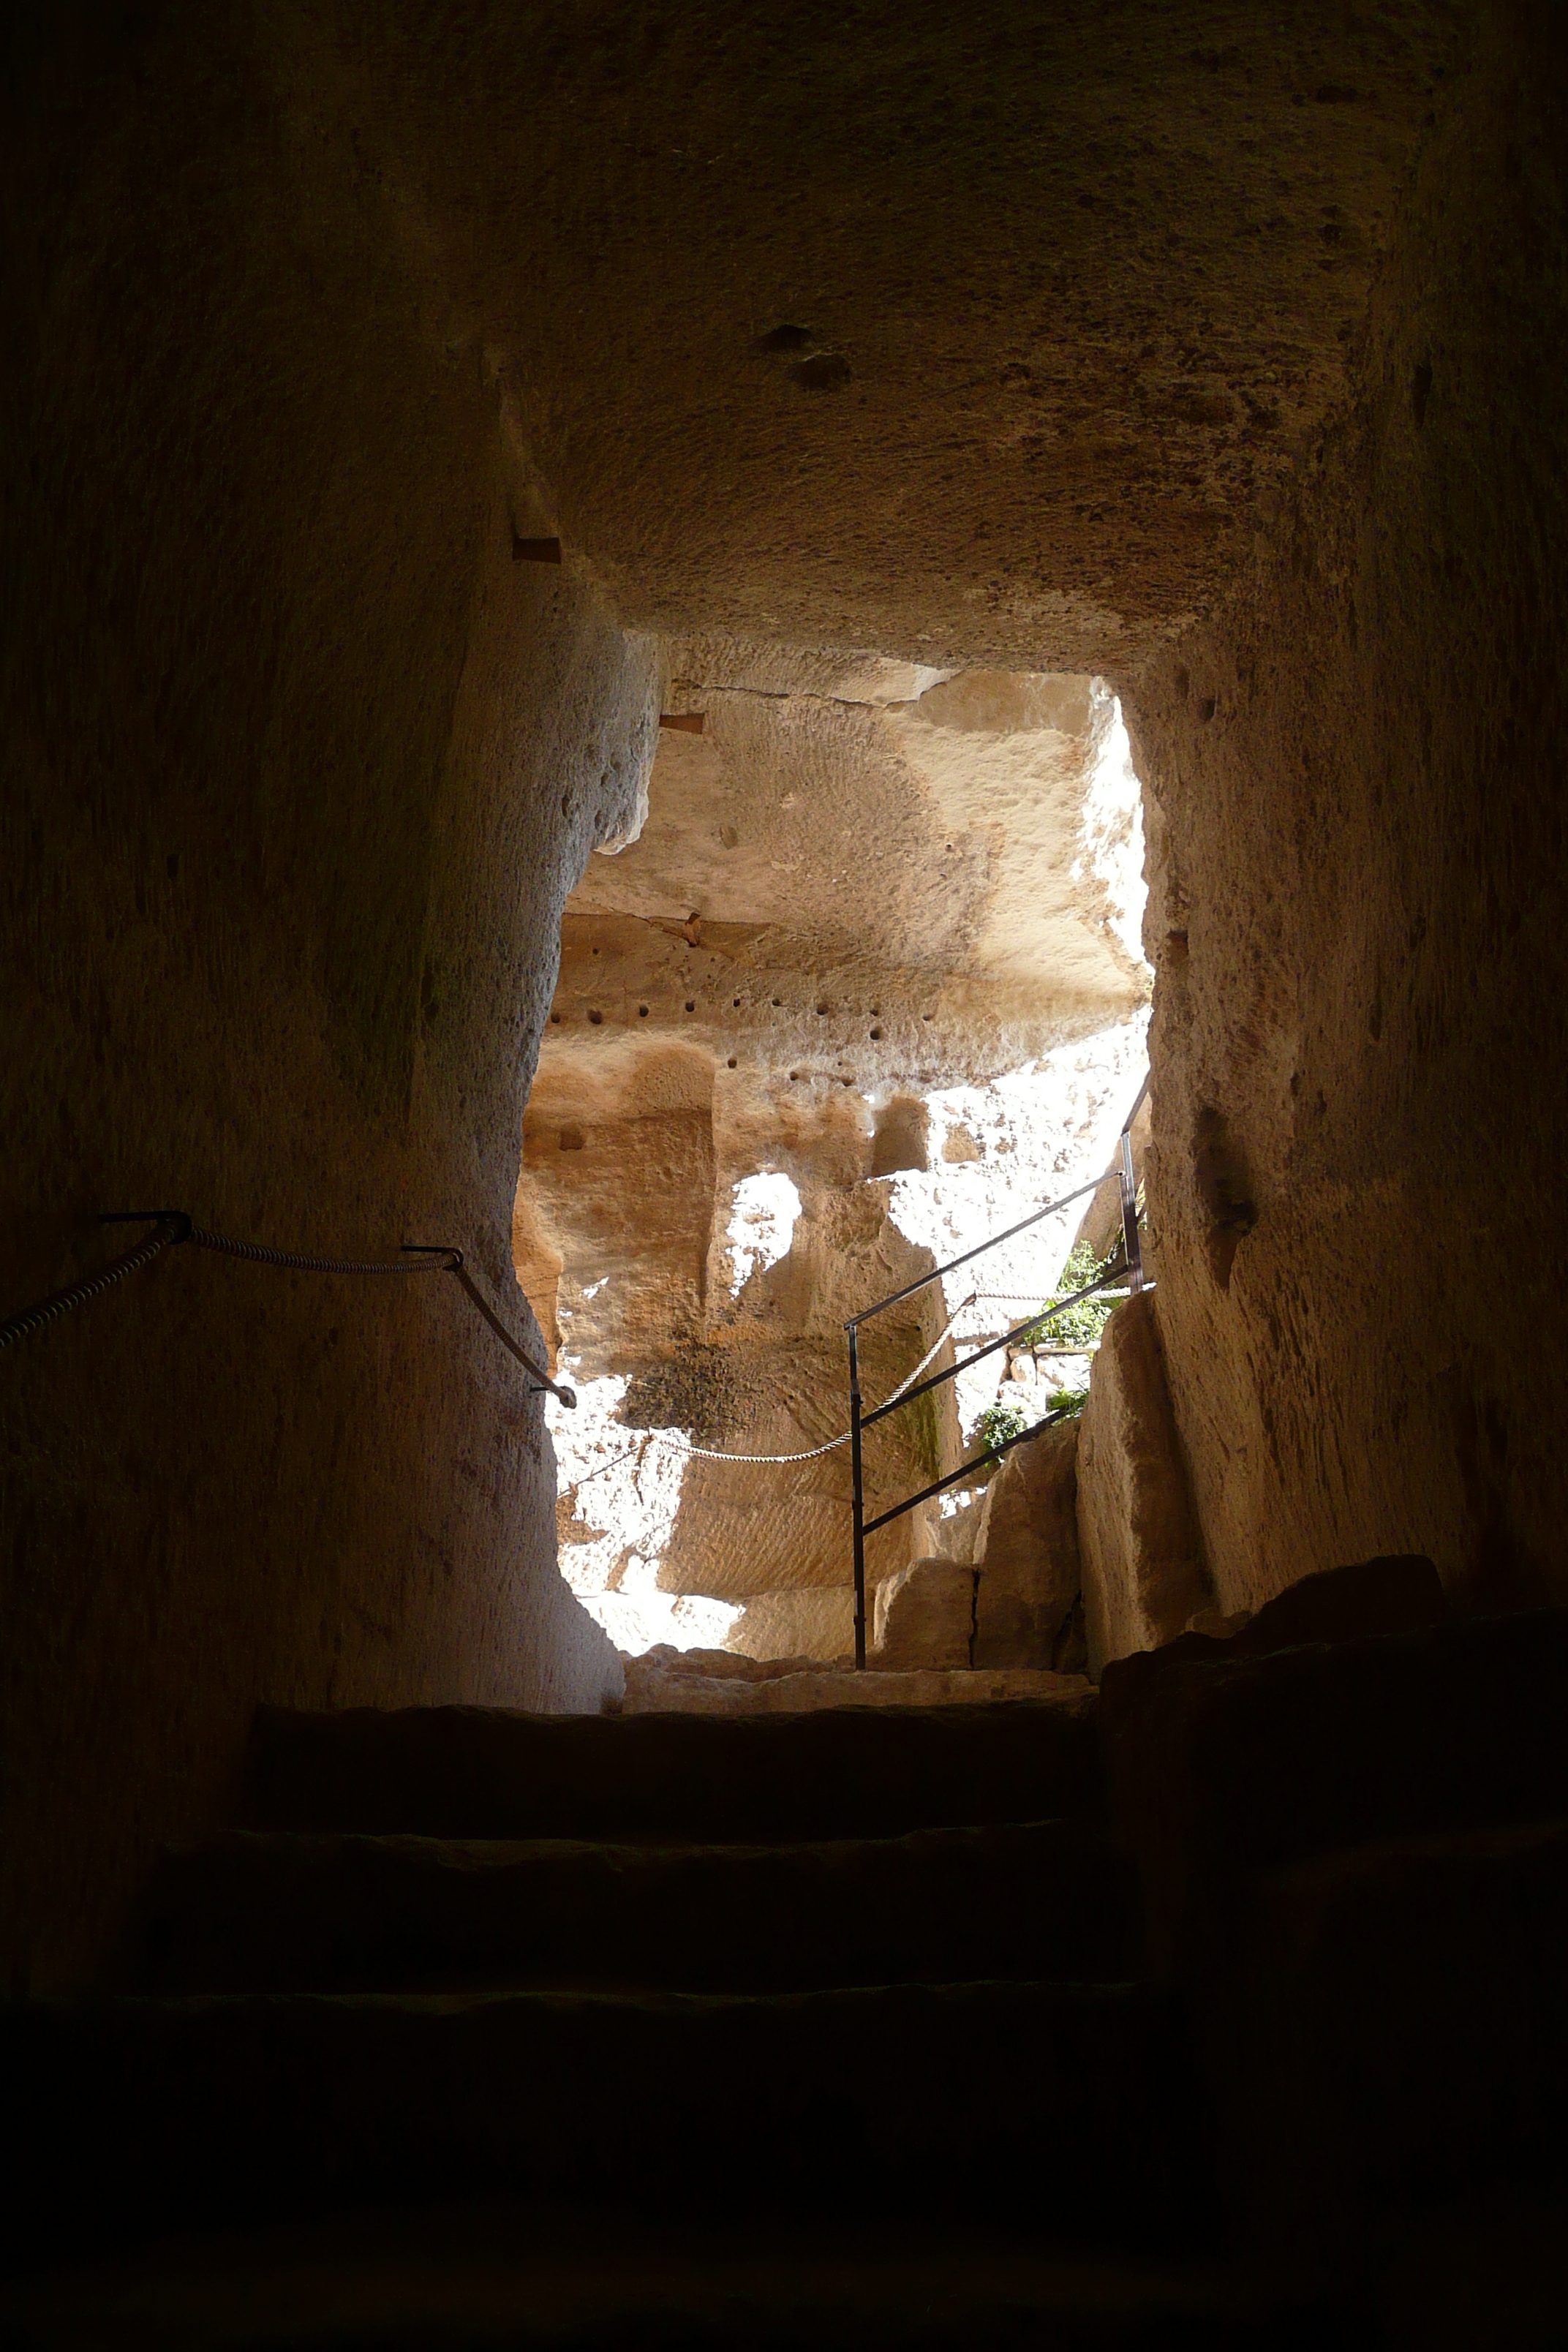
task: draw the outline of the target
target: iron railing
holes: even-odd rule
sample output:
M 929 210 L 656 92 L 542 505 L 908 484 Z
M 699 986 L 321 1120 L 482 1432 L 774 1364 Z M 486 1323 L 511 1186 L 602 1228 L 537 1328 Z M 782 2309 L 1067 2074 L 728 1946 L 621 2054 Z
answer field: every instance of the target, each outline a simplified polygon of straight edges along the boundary
M 847 1319 L 852 1480 L 855 1668 L 866 1669 L 866 1540 L 868 1536 L 1066 1418 L 1071 1408 L 1061 1407 L 1014 1435 L 983 1449 L 960 1466 L 868 1520 L 865 1517 L 862 1452 L 862 1433 L 997 1351 L 1115 1283 L 1134 1296 L 1145 1289 L 1131 1132 L 1149 1088 L 1147 1074 L 1119 1135 L 1117 1159 L 1100 1176 Z M 1119 1182 L 1123 1257 L 1091 1282 L 951 1365 L 865 1413 L 859 1385 L 858 1337 L 860 1326 L 1046 1218 L 1099 1191 L 1111 1178 Z

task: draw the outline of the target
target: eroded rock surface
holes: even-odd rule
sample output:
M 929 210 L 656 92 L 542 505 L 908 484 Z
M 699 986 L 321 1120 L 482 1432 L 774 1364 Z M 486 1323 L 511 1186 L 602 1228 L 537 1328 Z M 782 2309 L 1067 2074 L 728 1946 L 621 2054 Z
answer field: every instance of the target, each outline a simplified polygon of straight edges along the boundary
M 1106 1662 L 1171 1641 L 1212 1598 L 1161 1352 L 1154 1294 L 1146 1291 L 1120 1307 L 1109 1319 L 1096 1360 L 1077 1447 L 1077 1506 L 1089 1661 L 1095 1674 Z
M 1080 1643 L 1075 1619 L 1082 1579 L 1078 1518 L 1078 1422 L 1071 1421 L 1015 1448 L 1003 1460 L 986 1490 L 976 1549 L 979 1575 L 976 1588 L 973 1662 L 977 1668 L 1005 1664 L 1061 1668 Z
M 1563 310 L 1561 63 L 1549 9 L 1267 7 L 1037 12 L 914 1 L 889 23 L 760 5 L 637 13 L 489 6 L 442 13 L 261 3 L 246 10 L 37 11 L 11 53 L 5 162 L 12 263 L 5 650 L 5 1294 L 18 1307 L 99 1263 L 98 1208 L 174 1198 L 239 1235 L 330 1252 L 452 1237 L 502 1286 L 521 1104 L 555 982 L 560 904 L 595 844 L 632 840 L 657 682 L 627 628 L 830 654 L 683 659 L 682 717 L 725 692 L 872 709 L 844 723 L 926 773 L 922 841 L 951 866 L 926 901 L 944 961 L 856 965 L 888 897 L 842 862 L 820 958 L 748 949 L 790 1050 L 778 1088 L 863 1097 L 871 1178 L 894 1187 L 893 1223 L 1003 1156 L 998 1083 L 906 1043 L 968 1020 L 970 943 L 997 943 L 952 671 L 1103 674 L 1128 702 L 1157 804 L 1154 1208 L 1163 1330 L 1222 1618 L 1328 1561 L 1418 1545 L 1474 1597 L 1563 1590 L 1564 1339 L 1542 1267 L 1561 1170 Z M 595 1704 L 616 1664 L 554 1575 L 540 1410 L 437 1289 L 369 1299 L 180 1256 L 7 1366 L 4 1966 L 13 1984 L 68 1984 L 98 1965 L 153 1845 L 209 1818 L 258 1700 Z M 696 956 L 724 943 L 723 910 L 686 898 L 637 919 Z M 715 1232 L 729 1234 L 735 1183 L 772 1169 L 714 1146 Z M 749 836 L 715 801 L 715 872 Z M 715 1089 L 746 1054 L 710 1027 Z M 670 1213 L 659 1244 L 697 1257 L 689 1219 Z M 1016 1036 L 1047 1035 L 1016 972 Z M 792 887 L 782 805 L 767 856 Z
M 871 1654 L 879 1665 L 888 1668 L 963 1668 L 972 1665 L 974 1626 L 975 1571 L 965 1564 L 934 1555 L 915 1559 L 880 1584 L 877 1590 Z
M 1568 604 L 1556 455 L 1568 437 L 1561 236 L 1539 246 L 1538 205 L 1563 220 L 1563 80 L 1557 27 L 1546 18 L 1480 12 L 1480 58 L 1400 207 L 1397 244 L 1357 350 L 1353 396 L 1237 583 L 1233 600 L 1129 689 L 1151 802 L 1149 950 L 1157 966 L 1149 1204 L 1158 1244 L 1160 1322 L 1206 1550 L 1223 1610 L 1253 1608 L 1328 1560 L 1421 1549 L 1455 1590 L 1485 1610 L 1564 1593 L 1568 1457 L 1559 1439 L 1568 1350 L 1542 1210 L 1561 1190 L 1564 963 L 1561 642 Z

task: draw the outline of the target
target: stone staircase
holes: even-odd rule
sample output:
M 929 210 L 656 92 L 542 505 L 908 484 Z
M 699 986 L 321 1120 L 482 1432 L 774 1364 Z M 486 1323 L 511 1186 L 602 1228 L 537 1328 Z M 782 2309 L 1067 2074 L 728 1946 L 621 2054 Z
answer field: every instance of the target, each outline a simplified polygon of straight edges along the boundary
M 1418 1606 L 1416 1562 L 1386 1562 L 1385 1593 L 1405 1583 L 1408 1630 L 1276 1648 L 1267 1609 L 1236 1644 L 1188 1639 L 1106 1670 L 1099 1709 L 1109 1806 L 1121 1848 L 1138 1865 L 1146 1961 L 1153 1977 L 1185 1988 L 1199 2063 L 1219 2113 L 1222 2195 L 1239 2231 L 1303 2260 L 1368 2258 L 1422 2214 L 1451 2207 L 1450 2226 L 1518 2183 L 1568 2174 L 1568 1612 L 1448 1622 L 1431 1570 L 1428 1605 Z M 1286 1633 L 1298 1595 L 1276 1602 Z M 1568 2341 L 1568 2294 L 1554 2320 Z
M 0 2341 L 30 2347 L 307 2344 L 1259 2346 L 1464 2341 L 1460 2287 L 1428 2304 L 1433 2268 L 1502 2224 L 1552 2242 L 1568 2052 L 1561 1970 L 1568 1950 L 1568 1615 L 1449 1623 L 1429 1570 L 1406 1561 L 1308 1581 L 1228 1643 L 1192 1637 L 1107 1671 L 1100 1702 L 551 1719 L 471 1709 L 258 1717 L 233 1827 L 163 1868 L 142 1920 L 127 1992 L 87 2004 L 16 2004 L 0 2019 L 12 2146 L 27 2156 L 5 2205 L 16 2282 L 0 2301 Z M 1508 2301 L 1479 2252 L 1467 2273 L 1494 2321 Z M 1310 1638 L 1372 1621 L 1372 1637 Z
M 1000 1700 L 1037 1699 L 1060 1706 L 1092 1705 L 1094 1689 L 1085 1675 L 1016 1665 L 979 1669 L 922 1666 L 889 1667 L 872 1651 L 867 1670 L 856 1674 L 851 1657 L 827 1661 L 795 1657 L 761 1660 L 700 1649 L 682 1652 L 662 1645 L 639 1655 L 623 1655 L 626 1692 L 612 1711 L 620 1715 L 679 1712 L 715 1714 L 795 1713 L 848 1706 L 887 1707 L 984 1705 Z

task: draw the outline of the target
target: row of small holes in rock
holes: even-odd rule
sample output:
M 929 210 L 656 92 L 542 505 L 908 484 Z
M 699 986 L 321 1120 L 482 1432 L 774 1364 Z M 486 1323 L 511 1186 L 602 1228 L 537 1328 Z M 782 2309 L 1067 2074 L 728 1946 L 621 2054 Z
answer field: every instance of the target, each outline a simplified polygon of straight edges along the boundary
M 604 1016 L 599 1010 L 591 1008 L 586 1017 L 593 1025 L 600 1025 Z M 885 1034 L 880 1025 L 871 1027 L 868 1034 L 872 1041 L 880 1042 Z M 649 1017 L 650 1007 L 645 1003 L 639 1003 L 637 1009 L 639 1018 Z M 689 1015 L 696 1011 L 695 1000 L 686 1000 L 684 1009 Z M 560 1025 L 564 1018 L 559 1012 L 551 1015 L 552 1024 Z M 935 1018 L 929 1011 L 921 1015 L 923 1021 L 930 1022 Z M 732 1009 L 741 1009 L 742 999 L 732 1000 Z M 827 1007 L 818 1006 L 816 1010 L 819 1015 L 826 1014 Z M 775 1007 L 779 1006 L 780 1000 L 772 1000 Z

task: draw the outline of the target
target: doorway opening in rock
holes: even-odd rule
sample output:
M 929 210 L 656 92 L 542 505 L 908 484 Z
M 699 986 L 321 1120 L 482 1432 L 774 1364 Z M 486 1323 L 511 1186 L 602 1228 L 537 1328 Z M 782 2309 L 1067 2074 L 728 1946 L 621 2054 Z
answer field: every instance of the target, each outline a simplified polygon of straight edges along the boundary
M 559 980 L 526 1116 L 513 1232 L 517 1273 L 578 1411 L 545 1407 L 558 1458 L 562 1574 L 623 1652 L 721 1650 L 750 1660 L 843 1661 L 852 1650 L 852 1566 L 844 1318 L 1104 1170 L 1145 1072 L 1150 974 L 1142 956 L 1142 806 L 1118 704 L 1103 682 L 1081 676 L 942 670 L 876 656 L 824 654 L 707 638 L 668 646 L 663 728 L 641 835 L 614 856 L 596 855 L 565 908 Z M 914 1563 L 941 1559 L 954 1571 L 922 1663 L 1039 1669 L 1072 1664 L 1075 1589 L 988 1630 L 982 1592 L 988 1488 L 956 1487 L 873 1538 L 867 1561 L 887 1663 L 898 1646 L 896 1596 Z M 1108 1250 L 1118 1224 L 1112 1185 L 871 1326 L 861 1371 L 868 1404 L 888 1394 L 924 1358 L 942 1367 L 1053 1297 L 1071 1250 Z M 873 1432 L 865 1457 L 868 1512 L 955 1466 L 1015 1410 L 1031 1423 L 1056 1392 L 1082 1392 L 1103 1309 L 1006 1350 Z

